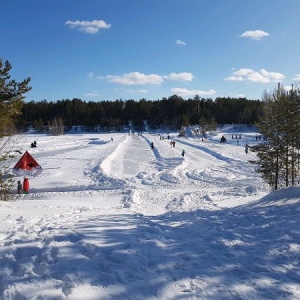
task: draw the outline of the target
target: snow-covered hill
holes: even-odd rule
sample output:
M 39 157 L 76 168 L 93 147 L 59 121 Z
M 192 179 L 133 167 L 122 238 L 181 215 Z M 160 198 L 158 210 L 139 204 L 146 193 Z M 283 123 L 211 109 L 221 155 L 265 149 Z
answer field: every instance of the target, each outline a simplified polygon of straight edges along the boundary
M 178 133 L 170 134 L 169 141 L 166 133 L 124 134 L 68 134 L 56 137 L 44 135 L 27 134 L 16 138 L 15 147 L 23 152 L 27 149 L 43 168 L 43 173 L 37 177 L 30 177 L 30 194 L 20 196 L 16 202 L 0 202 L 0 299 L 211 299 L 300 299 L 300 268 L 299 264 L 300 242 L 300 186 L 271 192 L 248 161 L 255 156 L 251 153 L 245 154 L 244 143 L 255 143 L 255 131 L 223 129 L 205 139 L 190 136 L 179 138 Z M 28 147 L 33 140 L 37 141 L 37 149 Z M 10 160 L 11 168 L 22 155 Z M 226 143 L 218 142 L 223 134 L 227 139 Z M 232 134 L 241 134 L 239 141 Z M 170 141 L 175 141 L 175 148 L 171 147 Z M 152 141 L 155 149 L 149 148 Z M 185 149 L 185 156 L 180 155 Z M 15 177 L 16 181 L 23 178 Z

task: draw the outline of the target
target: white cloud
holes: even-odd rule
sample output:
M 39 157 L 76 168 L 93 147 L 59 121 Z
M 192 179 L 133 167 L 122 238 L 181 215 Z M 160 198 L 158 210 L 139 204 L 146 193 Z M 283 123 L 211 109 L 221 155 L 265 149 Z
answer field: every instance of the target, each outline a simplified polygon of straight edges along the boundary
M 292 86 L 290 85 L 288 86 L 283 86 L 283 89 L 286 91 L 290 91 L 292 88 Z
M 94 78 L 94 74 L 95 73 L 91 72 L 88 74 L 88 78 Z
M 246 76 L 252 73 L 254 71 L 251 69 L 241 68 L 243 69 L 240 69 L 236 71 L 233 72 L 233 75 L 236 76 Z
M 299 81 L 300 81 L 300 74 L 296 74 L 294 78 L 292 78 L 292 80 Z
M 177 45 L 181 45 L 186 46 L 186 43 L 180 40 L 176 40 L 176 42 L 175 42 Z
M 242 68 L 232 73 L 232 76 L 226 77 L 225 80 L 232 81 L 247 81 L 263 83 L 277 82 L 282 81 L 285 77 L 283 74 L 274 72 L 270 72 L 264 69 L 260 69 L 259 71 L 255 71 L 251 69 Z
M 105 78 L 112 82 L 124 85 L 136 85 L 151 84 L 155 84 L 159 85 L 163 83 L 165 80 L 180 81 L 192 81 L 194 77 L 193 74 L 187 72 L 177 73 L 171 73 L 167 75 L 162 76 L 157 74 L 144 74 L 137 72 L 131 72 L 119 76 L 117 75 L 108 75 L 104 77 L 102 76 L 97 76 L 98 79 L 102 79 Z
M 192 81 L 193 79 L 193 75 L 191 73 L 185 72 L 181 72 L 183 73 L 171 73 L 168 75 L 164 76 L 165 80 L 166 79 L 177 81 Z
M 282 81 L 285 77 L 283 74 L 275 72 L 269 72 L 264 69 L 262 69 L 259 71 L 262 75 L 263 76 L 270 79 L 271 83 L 272 82 Z
M 232 81 L 243 81 L 244 79 L 240 76 L 228 76 L 230 77 L 226 77 L 225 80 Z
M 107 24 L 106 22 L 102 20 L 84 21 L 80 21 L 76 20 L 78 21 L 68 21 L 64 24 L 67 25 L 71 28 L 78 28 L 78 30 L 86 33 L 93 34 L 97 33 L 100 29 L 109 29 L 111 26 L 111 24 Z
M 259 40 L 263 38 L 264 37 L 268 36 L 270 35 L 266 32 L 261 30 L 257 30 L 253 31 L 247 31 L 242 34 L 241 33 L 241 37 L 247 37 L 255 40 Z
M 109 81 L 120 84 L 127 85 L 151 84 L 161 84 L 164 80 L 162 76 L 155 74 L 150 74 L 148 75 L 142 74 L 138 72 L 132 72 L 130 73 L 124 74 L 121 76 L 115 76 L 109 75 L 105 77 L 109 79 Z
M 197 95 L 202 96 L 211 96 L 217 93 L 216 92 L 216 91 L 212 89 L 208 90 L 209 91 L 194 90 L 190 90 L 183 88 L 173 88 L 172 90 L 171 88 L 171 93 L 175 94 L 179 96 L 193 96 Z
M 100 95 L 96 92 L 92 92 L 84 94 L 85 97 L 97 97 Z
M 125 92 L 130 93 L 148 93 L 148 91 L 144 89 L 134 90 L 132 89 L 128 90 L 129 89 L 125 90 Z

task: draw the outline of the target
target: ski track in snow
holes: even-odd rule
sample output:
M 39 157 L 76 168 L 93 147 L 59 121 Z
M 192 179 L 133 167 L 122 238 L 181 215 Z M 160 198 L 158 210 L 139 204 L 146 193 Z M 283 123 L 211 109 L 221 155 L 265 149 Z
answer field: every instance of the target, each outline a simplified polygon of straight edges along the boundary
M 299 220 L 300 204 L 296 197 L 283 196 L 276 200 L 276 193 L 270 194 L 260 201 L 255 201 L 268 193 L 268 189 L 254 171 L 254 167 L 246 160 L 243 150 L 232 144 L 222 145 L 213 140 L 202 142 L 198 139 L 171 137 L 176 143 L 175 148 L 171 148 L 169 139 L 160 140 L 159 134 L 146 133 L 141 135 L 115 134 L 113 143 L 108 135 L 88 135 L 56 137 L 40 136 L 38 140 L 38 148 L 31 151 L 45 169 L 40 177 L 30 179 L 32 187 L 29 195 L 20 195 L 18 202 L 0 203 L 1 210 L 6 212 L 0 232 L 0 299 L 178 299 L 300 299 L 299 278 L 299 261 L 300 241 Z M 294 187 L 290 195 L 299 195 L 299 187 Z M 181 152 L 184 148 L 186 155 L 182 159 Z M 150 142 L 154 143 L 155 149 L 151 150 Z

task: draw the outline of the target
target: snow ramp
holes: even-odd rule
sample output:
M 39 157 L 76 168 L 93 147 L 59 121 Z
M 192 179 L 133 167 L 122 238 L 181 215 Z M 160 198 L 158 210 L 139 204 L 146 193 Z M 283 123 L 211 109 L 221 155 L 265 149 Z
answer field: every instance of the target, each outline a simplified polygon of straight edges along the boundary
M 185 133 L 186 137 L 194 137 L 194 134 L 191 128 L 190 127 L 186 127 L 185 129 Z

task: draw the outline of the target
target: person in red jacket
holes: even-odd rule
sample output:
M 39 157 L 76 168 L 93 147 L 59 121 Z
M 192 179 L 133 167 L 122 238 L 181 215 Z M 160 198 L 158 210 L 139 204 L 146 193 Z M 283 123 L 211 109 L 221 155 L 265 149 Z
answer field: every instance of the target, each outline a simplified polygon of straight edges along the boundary
M 23 192 L 24 194 L 28 194 L 29 190 L 29 181 L 27 177 L 24 177 L 23 186 Z

